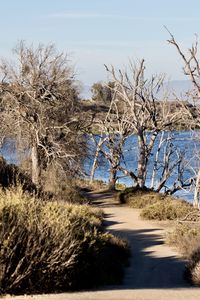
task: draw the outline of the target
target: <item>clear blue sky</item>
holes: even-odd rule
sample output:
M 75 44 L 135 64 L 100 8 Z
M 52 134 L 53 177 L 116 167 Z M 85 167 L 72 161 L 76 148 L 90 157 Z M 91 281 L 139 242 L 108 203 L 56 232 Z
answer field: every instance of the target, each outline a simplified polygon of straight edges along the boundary
M 128 58 L 135 59 L 145 58 L 148 72 L 148 74 L 165 72 L 172 80 L 184 78 L 182 74 L 180 61 L 176 52 L 166 41 L 169 36 L 163 26 L 166 25 L 177 38 L 183 47 L 189 47 L 194 38 L 194 33 L 200 34 L 200 0 L 195 0 L 191 1 L 187 0 L 169 0 L 167 1 L 155 0 L 38 0 L 0 0 L 0 56 L 10 56 L 10 51 L 16 44 L 21 39 L 25 40 L 36 45 L 40 42 L 45 43 L 55 43 L 56 47 L 60 50 L 68 52 L 73 63 L 75 64 L 77 76 L 84 84 L 90 84 L 98 80 L 106 79 L 106 72 L 102 64 L 112 64 L 118 67 L 128 64 Z

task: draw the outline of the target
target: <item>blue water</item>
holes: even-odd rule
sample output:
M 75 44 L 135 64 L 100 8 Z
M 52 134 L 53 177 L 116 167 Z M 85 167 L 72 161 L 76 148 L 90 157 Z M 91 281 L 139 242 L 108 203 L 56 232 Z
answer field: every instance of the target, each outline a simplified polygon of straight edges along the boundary
M 18 158 L 16 148 L 16 142 L 15 144 L 14 140 L 10 139 L 6 139 L 3 144 L 3 145 L 0 149 L 0 155 L 4 157 L 8 163 L 13 164 L 17 164 L 18 160 Z
M 200 166 L 200 159 L 197 158 L 197 155 L 200 149 L 200 132 L 182 131 L 172 132 L 173 142 L 176 147 L 177 147 L 177 151 L 184 153 L 185 170 L 184 175 L 184 179 L 191 178 L 194 174 L 193 170 L 197 170 Z M 138 145 L 137 138 L 134 134 L 126 140 L 123 151 L 123 156 L 124 160 L 120 163 L 130 171 L 136 171 L 137 166 L 138 154 Z M 15 144 L 12 140 L 7 140 L 6 142 L 0 151 L 0 155 L 1 155 L 10 163 L 17 163 L 18 159 Z M 95 179 L 104 180 L 102 181 L 108 182 L 109 176 L 109 164 L 107 160 L 102 156 L 99 161 L 99 166 L 96 171 L 95 175 Z M 84 164 L 85 171 L 88 177 L 90 173 L 93 160 L 92 160 L 95 150 L 95 144 L 90 140 L 88 141 L 89 155 L 92 158 L 87 158 Z M 149 188 L 151 183 L 152 173 L 152 169 L 156 151 L 158 146 L 159 140 L 155 144 L 149 160 L 147 177 L 146 184 Z M 175 193 L 175 196 L 183 198 L 188 201 L 192 201 L 193 197 L 193 189 L 189 190 L 181 190 Z M 119 177 L 118 182 L 127 185 L 125 186 L 130 186 L 135 185 L 130 177 L 125 177 L 122 173 L 118 172 Z M 167 182 L 167 186 L 169 187 L 173 184 L 174 180 L 177 175 L 176 170 Z M 158 172 L 158 177 L 162 171 L 162 167 Z M 169 133 L 165 133 L 166 138 Z M 161 150 L 161 158 L 163 154 Z
M 183 176 L 184 180 L 194 177 L 194 170 L 196 170 L 200 167 L 200 163 L 197 157 L 198 149 L 200 149 L 200 140 L 198 136 L 199 132 L 183 131 L 177 131 L 172 133 L 173 143 L 179 153 L 183 153 L 184 157 L 185 170 Z M 126 166 L 129 171 L 136 171 L 137 166 L 138 152 L 138 146 L 137 137 L 134 135 L 127 139 L 123 151 L 124 161 L 122 161 L 122 165 Z M 95 179 L 104 180 L 102 181 L 108 182 L 109 176 L 109 163 L 105 158 L 101 156 L 98 169 L 96 171 L 95 175 Z M 150 187 L 152 175 L 153 163 L 155 158 L 155 154 L 158 146 L 159 138 L 155 144 L 149 160 L 148 166 L 148 170 L 146 184 L 149 188 Z M 188 190 L 180 190 L 173 195 L 186 199 L 188 201 L 192 201 L 193 197 L 193 189 Z M 118 172 L 119 180 L 118 178 L 118 183 L 122 183 L 128 186 L 132 186 L 134 183 L 130 177 L 124 177 L 122 173 Z M 87 159 L 85 163 L 85 171 L 89 176 L 92 164 L 92 159 Z M 174 171 L 171 176 L 166 183 L 168 187 L 172 186 L 173 182 L 177 175 L 177 171 Z M 95 150 L 95 144 L 91 141 L 89 143 L 90 154 L 92 155 Z M 162 169 L 161 167 L 158 171 L 158 177 L 161 175 Z M 161 158 L 163 155 L 163 150 L 160 153 Z M 167 137 L 168 133 L 165 133 L 165 137 Z M 172 155 L 172 159 L 177 155 Z

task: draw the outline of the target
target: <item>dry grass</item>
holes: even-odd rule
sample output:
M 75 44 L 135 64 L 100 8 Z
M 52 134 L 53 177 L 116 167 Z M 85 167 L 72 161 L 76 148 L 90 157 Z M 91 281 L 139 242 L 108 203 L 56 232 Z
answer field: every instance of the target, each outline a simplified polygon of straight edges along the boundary
M 147 206 L 142 210 L 141 215 L 142 218 L 150 220 L 177 220 L 177 219 L 185 217 L 188 213 L 194 210 L 193 206 L 186 202 L 187 201 L 177 199 L 169 200 L 170 199 L 166 199 L 162 201 L 159 201 L 151 205 Z
M 105 182 L 101 180 L 94 180 L 91 182 L 88 180 L 84 179 L 80 179 L 76 178 L 74 182 L 76 186 L 77 186 L 84 190 L 84 189 L 89 190 L 96 190 L 94 191 L 106 189 L 108 188 L 108 184 Z
M 192 254 L 190 258 L 189 262 L 187 266 L 187 273 L 188 277 L 193 284 L 199 286 L 200 286 L 200 247 L 198 247 Z
M 171 245 L 175 246 L 183 256 L 187 259 L 188 259 L 188 263 L 186 266 L 186 273 L 187 277 L 191 282 L 192 284 L 200 286 L 200 224 L 198 223 L 196 224 L 178 224 L 175 229 L 170 232 L 167 237 L 167 242 Z
M 169 196 L 167 196 L 161 193 L 158 193 L 146 188 L 142 189 L 131 187 L 132 188 L 128 188 L 123 191 L 119 192 L 116 197 L 117 197 L 117 200 L 121 203 L 127 203 L 130 207 L 135 208 L 143 208 L 147 206 L 148 205 L 153 204 L 157 202 L 162 200 L 171 199 L 171 197 Z
M 80 204 L 87 204 L 88 200 L 81 194 L 80 188 L 77 184 L 77 180 L 75 178 L 71 179 L 67 178 L 66 174 L 56 166 L 51 166 L 45 171 L 43 171 L 42 177 L 43 187 L 43 191 L 46 193 L 51 195 L 51 198 L 58 200 L 65 201 L 69 203 Z
M 200 243 L 200 224 L 195 224 L 197 225 L 191 224 L 178 224 L 167 235 L 167 243 L 176 247 L 183 256 L 187 259 L 191 257 L 193 252 L 199 247 Z
M 113 236 L 102 232 L 101 227 L 103 216 L 102 211 L 92 208 L 87 205 L 76 205 L 68 204 L 62 201 L 57 202 L 53 201 L 49 202 L 41 201 L 27 194 L 23 193 L 22 188 L 4 191 L 0 190 L 0 247 L 1 251 L 0 262 L 0 293 L 20 293 L 53 292 L 87 287 L 107 283 L 112 280 L 118 280 L 122 274 L 123 266 L 127 258 L 127 244 L 121 240 L 117 241 Z M 115 265 L 115 269 L 110 267 Z M 105 260 L 108 264 L 104 265 Z

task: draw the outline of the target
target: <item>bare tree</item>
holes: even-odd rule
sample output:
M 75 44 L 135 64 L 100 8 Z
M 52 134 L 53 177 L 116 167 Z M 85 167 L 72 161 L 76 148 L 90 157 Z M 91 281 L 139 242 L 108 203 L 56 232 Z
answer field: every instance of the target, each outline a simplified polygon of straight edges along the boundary
M 114 189 L 116 181 L 119 179 L 118 172 L 123 172 L 125 176 L 130 176 L 138 188 L 144 188 L 146 185 L 147 174 L 153 157 L 154 159 L 151 184 L 151 188 L 157 191 L 164 189 L 168 193 L 173 193 L 178 190 L 189 185 L 183 178 L 184 169 L 183 166 L 183 156 L 174 145 L 171 137 L 164 138 L 165 131 L 174 128 L 176 123 L 181 119 L 180 115 L 181 111 L 175 108 L 177 104 L 168 102 L 167 98 L 160 100 L 156 98 L 157 93 L 161 86 L 163 81 L 163 77 L 153 77 L 149 80 L 144 79 L 144 59 L 137 65 L 131 64 L 130 74 L 121 71 L 120 69 L 118 74 L 113 67 L 110 69 L 106 66 L 107 71 L 111 74 L 113 84 L 112 88 L 112 99 L 107 113 L 104 119 L 100 118 L 96 118 L 95 128 L 101 133 L 98 140 L 93 136 L 94 141 L 96 145 L 95 157 L 92 168 L 91 176 L 94 177 L 94 172 L 97 167 L 98 157 L 101 153 L 109 163 L 110 167 L 110 171 L 109 185 L 110 189 Z M 124 164 L 124 147 L 126 139 L 132 135 L 136 135 L 138 141 L 137 145 L 138 151 L 132 158 L 132 162 L 138 160 L 136 172 L 133 166 Z M 178 174 L 172 187 L 167 187 L 167 182 L 173 173 Z M 153 155 L 157 148 L 157 154 Z M 162 160 L 159 154 L 162 152 Z M 138 153 L 138 159 L 135 158 Z
M 190 79 L 193 85 L 194 89 L 195 90 L 190 91 L 189 94 L 193 99 L 194 100 L 200 99 L 200 86 L 199 82 L 200 76 L 200 68 L 198 56 L 198 39 L 195 41 L 191 48 L 188 49 L 188 53 L 186 54 L 184 53 L 175 38 L 169 31 L 167 28 L 167 30 L 170 35 L 170 39 L 167 41 L 175 47 L 178 53 L 182 59 L 184 65 L 183 67 L 183 71 L 186 76 Z
M 183 62 L 183 72 L 190 80 L 192 82 L 193 88 L 192 90 L 188 91 L 187 95 L 189 99 L 187 100 L 193 103 L 193 105 L 187 102 L 184 106 L 184 111 L 185 123 L 189 129 L 194 128 L 199 128 L 200 124 L 200 107 L 199 103 L 200 97 L 200 64 L 198 54 L 199 56 L 198 49 L 198 41 L 197 36 L 193 45 L 188 49 L 187 53 L 184 52 L 175 38 L 170 31 L 166 28 L 169 34 L 170 34 L 170 38 L 168 42 L 175 47 L 177 51 Z M 200 181 L 200 170 L 196 170 L 196 175 L 194 197 L 194 203 L 193 201 L 194 206 L 199 208 Z
M 191 185 L 192 174 L 185 176 L 186 170 L 188 174 L 190 169 L 190 168 L 186 159 L 185 158 L 185 152 L 181 151 L 175 144 L 175 140 L 170 132 L 165 133 L 164 130 L 161 134 L 160 139 L 155 156 L 153 165 L 151 185 L 151 189 L 159 193 L 163 188 L 166 194 L 173 194 L 179 190 L 188 189 Z M 168 186 L 167 181 L 172 177 L 172 173 L 174 178 L 172 186 Z
M 4 118 L 4 124 L 7 128 L 7 135 L 15 139 L 16 143 L 22 144 L 27 153 L 31 150 L 32 174 L 32 179 L 35 184 L 40 184 L 41 170 L 46 168 L 48 164 L 54 161 L 60 162 L 64 159 L 68 169 L 74 164 L 80 152 L 80 136 L 78 133 L 78 119 L 77 115 L 78 97 L 77 88 L 75 84 L 74 74 L 66 55 L 62 53 L 58 53 L 53 45 L 46 46 L 40 45 L 36 48 L 27 46 L 24 42 L 20 42 L 18 46 L 14 49 L 14 54 L 17 60 L 13 63 L 6 61 L 2 61 L 0 65 L 1 82 L 0 86 L 1 90 L 1 118 Z
M 94 153 L 91 154 L 92 158 L 93 156 L 92 168 L 91 166 L 90 177 L 90 183 L 92 183 L 94 179 L 95 175 L 95 172 L 98 167 L 100 154 L 102 153 L 102 147 L 105 142 L 106 142 L 107 138 L 106 135 L 104 138 L 103 133 L 101 133 L 98 140 L 96 135 L 92 133 L 90 133 L 90 136 L 95 147 Z
M 124 149 L 124 144 L 126 140 L 132 133 L 132 125 L 128 122 L 129 116 L 128 107 L 125 105 L 121 105 L 120 100 L 116 96 L 114 85 L 112 86 L 108 84 L 107 88 L 112 88 L 112 98 L 106 114 L 104 120 L 97 117 L 94 124 L 96 128 L 100 134 L 98 141 L 93 134 L 93 140 L 96 145 L 95 157 L 93 163 L 91 174 L 91 180 L 94 175 L 94 171 L 97 166 L 97 161 L 100 154 L 108 161 L 110 166 L 109 171 L 110 174 L 109 179 L 109 189 L 115 189 L 115 184 L 118 179 L 117 172 L 120 170 L 123 157 Z
M 172 111 L 170 103 L 165 98 L 160 101 L 157 98 L 157 94 L 163 82 L 163 76 L 154 76 L 149 80 L 145 79 L 145 69 L 144 60 L 141 60 L 138 65 L 130 63 L 130 73 L 124 72 L 120 69 L 117 73 L 113 67 L 111 69 L 107 68 L 112 77 L 112 80 L 115 84 L 114 88 L 116 101 L 120 101 L 121 105 L 126 108 L 126 114 L 124 119 L 125 127 L 129 125 L 129 132 L 136 134 L 138 141 L 138 162 L 137 171 L 132 171 L 124 170 L 124 173 L 131 176 L 139 188 L 144 188 L 146 180 L 148 168 L 149 159 L 152 154 L 152 150 L 159 133 L 162 131 L 170 129 L 178 121 L 180 112 L 176 111 Z M 123 168 L 119 167 L 122 171 Z

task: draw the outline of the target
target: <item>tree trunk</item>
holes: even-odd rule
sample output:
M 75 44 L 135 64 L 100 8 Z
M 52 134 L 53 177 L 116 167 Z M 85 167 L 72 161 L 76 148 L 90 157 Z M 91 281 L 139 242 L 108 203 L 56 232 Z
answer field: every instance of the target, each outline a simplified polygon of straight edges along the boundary
M 144 188 L 146 179 L 146 169 L 147 165 L 146 150 L 145 148 L 146 146 L 142 135 L 138 135 L 139 154 L 138 167 L 138 176 L 137 183 L 140 188 Z
M 193 203 L 194 207 L 199 208 L 199 202 L 200 186 L 200 169 L 199 169 L 196 180 L 194 195 L 194 201 Z
M 151 185 L 151 189 L 154 190 L 155 188 L 154 186 L 157 173 L 157 170 L 159 158 L 160 151 L 164 141 L 164 130 L 161 135 L 158 147 L 156 153 L 154 162 L 153 167 L 152 174 Z M 153 143 L 154 145 L 154 142 Z
M 110 170 L 109 185 L 109 190 L 115 190 L 115 186 L 117 179 L 117 169 L 113 167 L 112 166 Z
M 90 183 L 92 183 L 94 179 L 95 172 L 97 168 L 98 164 L 98 160 L 99 154 L 101 150 L 101 148 L 106 139 L 107 138 L 103 138 L 101 137 L 97 145 L 94 158 L 90 174 Z
M 40 170 L 38 158 L 38 153 L 37 146 L 35 145 L 33 146 L 32 147 L 31 155 L 32 165 L 32 181 L 36 186 L 39 185 Z
M 98 154 L 96 155 L 95 153 L 95 157 L 92 165 L 90 176 L 90 184 L 93 182 L 95 173 L 97 166 Z

